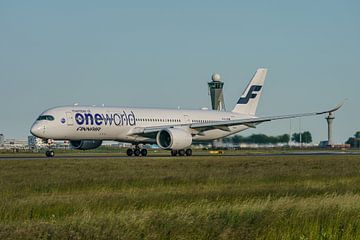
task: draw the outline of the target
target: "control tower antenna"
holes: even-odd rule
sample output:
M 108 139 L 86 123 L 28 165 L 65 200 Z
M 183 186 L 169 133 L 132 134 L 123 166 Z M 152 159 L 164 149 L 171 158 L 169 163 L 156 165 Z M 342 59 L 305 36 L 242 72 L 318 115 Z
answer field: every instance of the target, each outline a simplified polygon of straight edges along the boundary
M 210 96 L 211 94 L 211 99 L 212 109 L 220 111 L 225 110 L 225 105 L 223 91 L 224 82 L 221 81 L 221 77 L 218 73 L 214 73 L 212 76 L 212 81 L 208 82 L 209 92 Z

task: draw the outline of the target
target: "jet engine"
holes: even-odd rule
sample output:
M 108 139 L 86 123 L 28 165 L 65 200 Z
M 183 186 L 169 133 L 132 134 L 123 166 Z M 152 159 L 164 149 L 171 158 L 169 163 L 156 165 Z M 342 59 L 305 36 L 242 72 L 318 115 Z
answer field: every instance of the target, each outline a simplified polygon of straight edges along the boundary
M 182 129 L 172 128 L 168 128 L 170 129 L 164 129 L 158 132 L 157 134 L 156 141 L 160 148 L 164 149 L 168 149 L 179 150 L 184 149 L 188 147 L 192 144 L 192 138 L 191 134 L 186 131 Z
M 102 141 L 100 140 L 76 140 L 74 141 L 70 141 L 71 146 L 76 149 L 83 150 L 88 150 L 98 148 L 100 145 L 101 147 Z

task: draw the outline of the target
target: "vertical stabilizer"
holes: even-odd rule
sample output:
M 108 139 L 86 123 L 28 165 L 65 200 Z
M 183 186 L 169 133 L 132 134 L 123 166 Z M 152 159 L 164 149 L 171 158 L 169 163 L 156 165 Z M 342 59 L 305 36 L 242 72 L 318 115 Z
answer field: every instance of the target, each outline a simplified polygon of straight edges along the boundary
M 245 90 L 241 96 L 232 112 L 245 114 L 250 115 L 255 115 L 259 100 L 260 99 L 264 83 L 265 78 L 267 73 L 267 69 L 263 68 L 259 68 L 261 69 L 258 69 L 253 77 L 247 86 Z

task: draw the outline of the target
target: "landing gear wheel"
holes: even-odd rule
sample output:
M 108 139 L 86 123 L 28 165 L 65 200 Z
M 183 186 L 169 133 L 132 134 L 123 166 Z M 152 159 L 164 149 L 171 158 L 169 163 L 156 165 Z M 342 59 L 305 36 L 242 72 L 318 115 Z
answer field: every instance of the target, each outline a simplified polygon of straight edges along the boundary
M 179 150 L 178 152 L 179 156 L 184 156 L 185 154 L 185 150 Z
M 185 152 L 186 155 L 188 156 L 192 156 L 192 149 L 187 149 Z
M 140 156 L 141 151 L 139 150 L 141 149 L 135 149 L 134 152 L 135 157 L 136 156 Z
M 177 156 L 178 151 L 176 150 L 171 150 L 171 156 Z
M 46 156 L 47 157 L 54 157 L 55 153 L 54 155 L 54 151 L 50 150 L 48 150 L 48 152 L 47 150 L 45 154 Z
M 147 156 L 147 149 L 141 149 L 141 153 L 140 151 L 142 157 L 143 155 L 144 157 Z
M 134 153 L 133 149 L 129 148 L 128 150 L 127 148 L 127 156 L 132 156 Z

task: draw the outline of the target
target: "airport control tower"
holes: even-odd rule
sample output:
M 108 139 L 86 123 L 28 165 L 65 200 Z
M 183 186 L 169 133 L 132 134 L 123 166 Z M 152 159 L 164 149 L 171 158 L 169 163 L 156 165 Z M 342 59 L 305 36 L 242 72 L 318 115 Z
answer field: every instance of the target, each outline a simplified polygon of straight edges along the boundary
M 328 126 L 328 144 L 326 144 L 330 147 L 332 147 L 334 143 L 333 140 L 333 121 L 335 118 L 335 117 L 333 112 L 330 112 L 328 116 L 325 119 L 327 120 Z
M 208 82 L 209 92 L 210 96 L 211 94 L 211 99 L 212 109 L 220 111 L 225 110 L 225 106 L 224 99 L 223 90 L 224 82 L 221 81 L 221 78 L 219 74 L 218 73 L 214 73 L 212 76 L 212 81 Z

